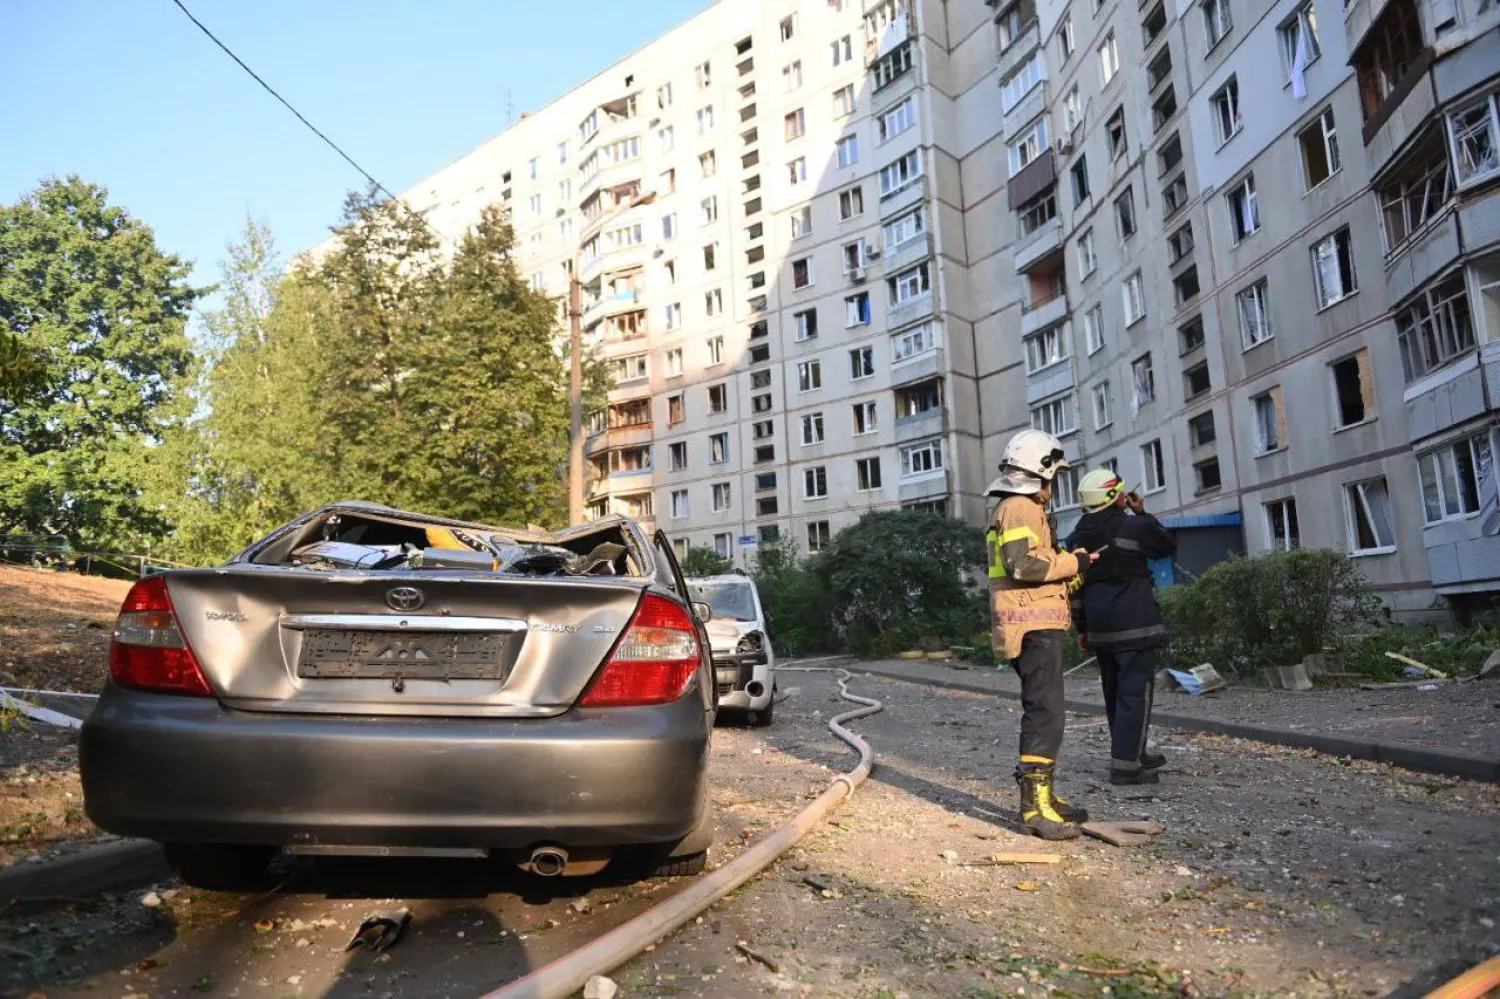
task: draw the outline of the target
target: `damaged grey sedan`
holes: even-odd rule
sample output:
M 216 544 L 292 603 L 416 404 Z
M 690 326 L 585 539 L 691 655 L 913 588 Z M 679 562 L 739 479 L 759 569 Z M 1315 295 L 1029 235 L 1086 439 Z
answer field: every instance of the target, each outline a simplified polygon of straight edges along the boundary
M 252 883 L 278 854 L 494 857 L 541 876 L 596 874 L 612 861 L 646 877 L 700 872 L 713 834 L 705 767 L 717 704 L 703 621 L 665 537 L 618 516 L 557 532 L 488 527 L 360 503 L 341 503 L 312 512 L 269 534 L 219 568 L 171 570 L 138 581 L 123 604 L 111 646 L 111 679 L 82 730 L 80 759 L 87 814 L 104 831 L 160 841 L 177 875 L 200 888 L 231 889 Z

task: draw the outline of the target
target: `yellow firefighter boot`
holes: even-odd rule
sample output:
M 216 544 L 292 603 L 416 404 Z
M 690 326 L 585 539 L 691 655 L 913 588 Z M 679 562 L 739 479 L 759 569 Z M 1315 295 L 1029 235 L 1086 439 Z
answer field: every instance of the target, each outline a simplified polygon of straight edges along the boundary
M 1064 818 L 1055 807 L 1052 791 L 1052 766 L 1036 764 L 1023 764 L 1015 771 L 1020 793 L 1019 821 L 1030 834 L 1046 840 L 1068 840 L 1078 838 L 1082 833 L 1077 824 Z

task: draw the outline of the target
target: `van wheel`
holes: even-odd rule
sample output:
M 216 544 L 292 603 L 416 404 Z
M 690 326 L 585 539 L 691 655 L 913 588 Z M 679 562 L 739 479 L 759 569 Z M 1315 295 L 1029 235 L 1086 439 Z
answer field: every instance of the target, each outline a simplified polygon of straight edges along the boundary
M 164 850 L 168 864 L 180 880 L 193 887 L 215 891 L 243 891 L 256 887 L 266 868 L 279 852 L 273 847 L 250 845 L 164 843 Z

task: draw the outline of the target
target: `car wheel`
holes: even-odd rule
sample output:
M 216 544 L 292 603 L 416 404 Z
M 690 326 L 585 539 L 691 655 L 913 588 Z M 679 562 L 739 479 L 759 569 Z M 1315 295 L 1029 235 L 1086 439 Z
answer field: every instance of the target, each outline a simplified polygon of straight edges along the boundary
M 696 876 L 706 870 L 707 850 L 683 856 L 663 858 L 654 862 L 647 867 L 645 874 L 647 878 Z
M 190 886 L 206 890 L 221 891 L 247 890 L 256 886 L 265 870 L 278 851 L 274 847 L 224 844 L 178 844 L 171 843 L 163 845 L 168 864 L 179 879 Z

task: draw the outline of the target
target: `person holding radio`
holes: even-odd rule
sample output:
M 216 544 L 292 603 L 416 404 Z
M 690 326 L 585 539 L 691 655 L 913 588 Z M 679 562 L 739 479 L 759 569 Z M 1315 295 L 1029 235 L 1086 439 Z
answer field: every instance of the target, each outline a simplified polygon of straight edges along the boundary
M 1155 517 L 1145 511 L 1144 500 L 1108 468 L 1090 471 L 1080 484 L 1079 496 L 1084 512 L 1067 542 L 1068 549 L 1085 549 L 1097 558 L 1071 597 L 1071 614 L 1081 648 L 1097 656 L 1111 736 L 1110 783 L 1120 785 L 1157 783 L 1166 758 L 1147 749 L 1159 649 L 1167 643 L 1167 630 L 1154 593 L 1154 577 L 1147 562 L 1175 554 L 1177 542 Z

